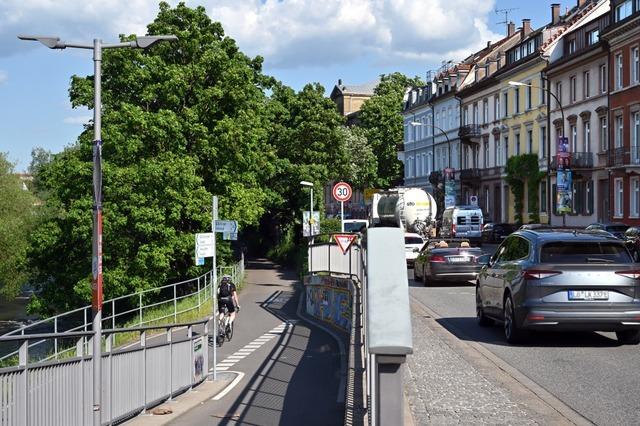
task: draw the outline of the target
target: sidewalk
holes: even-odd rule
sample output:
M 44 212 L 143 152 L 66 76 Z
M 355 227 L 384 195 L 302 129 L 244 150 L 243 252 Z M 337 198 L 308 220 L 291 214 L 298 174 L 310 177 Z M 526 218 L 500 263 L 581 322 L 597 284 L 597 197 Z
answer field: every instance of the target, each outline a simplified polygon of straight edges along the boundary
M 557 425 L 590 424 L 559 401 L 546 395 L 544 389 L 539 389 L 525 377 L 519 377 L 502 362 L 472 345 L 458 339 L 437 323 L 435 314 L 418 302 L 412 301 L 413 354 L 408 357 L 404 375 L 405 390 L 415 425 L 452 425 L 456 424 L 491 425 Z

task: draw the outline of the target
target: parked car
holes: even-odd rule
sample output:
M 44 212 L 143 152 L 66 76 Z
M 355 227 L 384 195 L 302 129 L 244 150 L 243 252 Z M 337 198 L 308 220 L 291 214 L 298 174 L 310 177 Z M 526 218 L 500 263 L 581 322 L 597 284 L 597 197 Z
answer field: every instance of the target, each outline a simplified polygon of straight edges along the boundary
M 442 215 L 442 221 L 439 232 L 441 238 L 465 238 L 471 241 L 481 244 L 482 229 L 483 223 L 483 215 L 482 211 L 478 206 L 456 206 L 445 209 Z
M 597 229 L 606 231 L 611 233 L 617 238 L 621 239 L 625 239 L 625 233 L 629 226 L 622 223 L 595 223 L 590 225 L 585 228 L 587 230 L 592 230 Z
M 626 344 L 640 344 L 640 322 L 638 316 L 640 309 L 640 271 L 623 241 L 599 231 L 538 229 L 517 231 L 506 238 L 487 264 L 479 273 L 476 288 L 476 307 L 478 323 L 484 327 L 498 321 L 503 322 L 506 340 L 511 343 L 517 342 L 524 338 L 527 330 L 574 330 L 615 332 L 620 342 Z
M 500 243 L 507 236 L 513 232 L 517 230 L 517 226 L 513 224 L 505 223 L 486 223 L 482 229 L 482 234 L 481 238 L 482 242 L 491 243 Z
M 627 243 L 627 247 L 631 252 L 636 262 L 640 262 L 640 227 L 632 226 L 626 230 L 624 235 L 626 243 Z
M 409 267 L 413 267 L 415 259 L 417 258 L 420 251 L 426 243 L 420 234 L 412 233 L 405 233 L 405 251 L 407 266 Z
M 481 257 L 483 253 L 481 249 L 476 247 L 471 247 L 467 239 L 457 239 L 439 240 L 431 240 L 425 246 L 416 259 L 414 269 L 414 279 L 422 281 L 427 285 L 433 281 L 464 281 L 475 280 L 483 264 Z

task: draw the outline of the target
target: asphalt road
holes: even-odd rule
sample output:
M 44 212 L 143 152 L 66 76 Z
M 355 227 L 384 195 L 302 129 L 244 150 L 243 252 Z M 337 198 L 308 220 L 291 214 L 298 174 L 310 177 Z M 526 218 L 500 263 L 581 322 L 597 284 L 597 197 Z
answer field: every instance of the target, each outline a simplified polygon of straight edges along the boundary
M 619 346 L 614 333 L 535 333 L 526 343 L 516 346 L 510 346 L 505 342 L 501 326 L 482 328 L 475 323 L 475 289 L 472 283 L 450 284 L 437 284 L 432 287 L 426 287 L 421 283 L 413 280 L 413 270 L 409 270 L 410 283 L 410 294 L 413 300 L 423 304 L 439 315 L 438 322 L 461 340 L 477 342 L 552 394 L 581 415 L 598 425 L 623 425 L 640 424 L 640 346 Z M 489 252 L 492 247 L 485 247 Z
M 325 332 L 304 322 L 297 316 L 298 296 L 295 285 L 297 281 L 295 274 L 278 268 L 268 261 L 251 261 L 247 266 L 247 284 L 238 297 L 242 308 L 237 318 L 233 339 L 219 348 L 217 360 L 220 371 L 240 372 L 243 376 L 239 383 L 220 400 L 210 400 L 175 420 L 172 425 L 336 425 L 344 423 L 344 405 L 336 399 L 340 383 L 340 358 L 336 340 Z

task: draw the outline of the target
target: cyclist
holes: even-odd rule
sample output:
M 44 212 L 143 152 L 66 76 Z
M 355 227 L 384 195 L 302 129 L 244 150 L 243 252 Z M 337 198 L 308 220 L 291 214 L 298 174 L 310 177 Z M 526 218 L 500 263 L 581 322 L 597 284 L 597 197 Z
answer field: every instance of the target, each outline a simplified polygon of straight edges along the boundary
M 229 313 L 229 324 L 232 324 L 235 318 L 236 311 L 239 311 L 240 307 L 238 300 L 237 292 L 235 284 L 231 281 L 231 277 L 227 275 L 222 277 L 221 282 L 218 288 L 219 321 L 222 321 L 224 314 L 224 307 L 226 306 Z

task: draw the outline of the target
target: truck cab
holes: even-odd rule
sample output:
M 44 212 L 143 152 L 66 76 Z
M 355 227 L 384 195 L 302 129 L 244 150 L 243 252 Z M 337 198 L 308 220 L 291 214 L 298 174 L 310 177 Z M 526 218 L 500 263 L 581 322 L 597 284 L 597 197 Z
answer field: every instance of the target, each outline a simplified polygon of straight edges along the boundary
M 483 215 L 481 210 L 478 206 L 465 205 L 450 207 L 444 210 L 442 217 L 442 222 L 440 230 L 440 236 L 444 238 L 465 238 L 479 245 L 481 242 L 483 222 Z

